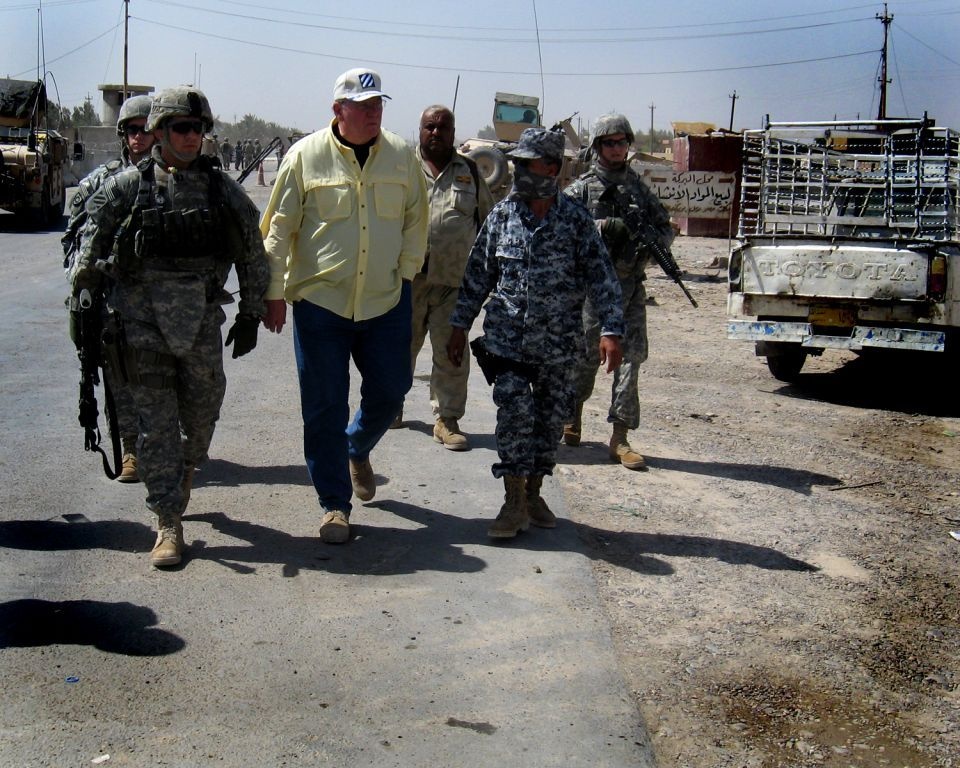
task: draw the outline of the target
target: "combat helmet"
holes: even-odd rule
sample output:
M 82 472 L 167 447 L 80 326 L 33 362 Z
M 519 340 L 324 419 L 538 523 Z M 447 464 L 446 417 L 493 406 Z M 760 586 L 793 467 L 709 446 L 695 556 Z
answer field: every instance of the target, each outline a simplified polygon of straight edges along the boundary
M 617 113 L 609 113 L 599 116 L 594 123 L 591 138 L 591 145 L 595 151 L 600 138 L 611 135 L 621 133 L 625 135 L 631 145 L 636 138 L 628 119 L 623 114 Z
M 126 99 L 123 103 L 120 109 L 117 124 L 117 134 L 121 136 L 124 134 L 124 130 L 126 123 L 132 119 L 139 118 L 148 118 L 151 110 L 152 99 L 146 95 L 139 95 Z
M 168 119 L 176 117 L 190 117 L 200 119 L 203 123 L 205 132 L 213 128 L 213 115 L 206 97 L 200 90 L 187 86 L 163 89 L 153 100 L 148 119 L 146 129 L 152 131 L 158 128 Z

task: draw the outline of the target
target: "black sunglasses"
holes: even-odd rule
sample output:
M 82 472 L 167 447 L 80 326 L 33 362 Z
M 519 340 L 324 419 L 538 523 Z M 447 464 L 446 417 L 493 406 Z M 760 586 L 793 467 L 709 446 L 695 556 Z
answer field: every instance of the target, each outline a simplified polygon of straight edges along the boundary
M 197 121 L 189 120 L 187 121 L 171 122 L 169 125 L 170 130 L 181 135 L 186 135 L 191 132 L 203 135 L 204 129 L 204 125 L 202 121 Z
M 132 124 L 127 124 L 124 129 L 126 135 L 131 137 L 140 134 L 147 134 L 148 132 L 144 126 Z
M 620 139 L 601 139 L 600 144 L 607 148 L 611 148 L 628 146 L 630 142 L 625 138 Z

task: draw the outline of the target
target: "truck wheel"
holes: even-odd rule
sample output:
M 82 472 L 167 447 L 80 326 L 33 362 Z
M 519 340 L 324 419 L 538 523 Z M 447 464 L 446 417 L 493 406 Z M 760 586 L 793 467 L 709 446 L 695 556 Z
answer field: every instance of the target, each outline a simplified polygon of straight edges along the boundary
M 31 208 L 28 212 L 28 218 L 29 226 L 33 229 L 45 229 L 50 225 L 51 219 L 51 207 L 49 197 L 49 185 L 44 181 L 41 197 L 40 206 L 37 208 Z
M 491 147 L 482 146 L 474 149 L 467 153 L 468 157 L 476 163 L 480 174 L 491 190 L 497 187 L 505 180 L 508 173 L 507 158 L 498 150 Z
M 768 342 L 766 360 L 770 373 L 778 380 L 789 383 L 795 381 L 803 366 L 808 353 L 799 345 L 790 343 L 778 344 Z M 775 345 L 776 349 L 770 349 Z

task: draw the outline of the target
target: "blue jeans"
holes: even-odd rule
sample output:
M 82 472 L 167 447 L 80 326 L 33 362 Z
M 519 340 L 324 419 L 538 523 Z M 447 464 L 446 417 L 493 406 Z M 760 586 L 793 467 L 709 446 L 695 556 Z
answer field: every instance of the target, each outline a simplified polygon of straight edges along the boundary
M 299 379 L 304 430 L 304 453 L 308 470 L 322 507 L 350 512 L 352 491 L 348 459 L 365 460 L 397 415 L 412 384 L 410 349 L 412 332 L 410 283 L 404 281 L 399 303 L 384 315 L 363 321 L 348 319 L 301 299 L 293 304 L 294 347 Z M 361 376 L 361 404 L 349 425 L 350 363 L 351 357 Z

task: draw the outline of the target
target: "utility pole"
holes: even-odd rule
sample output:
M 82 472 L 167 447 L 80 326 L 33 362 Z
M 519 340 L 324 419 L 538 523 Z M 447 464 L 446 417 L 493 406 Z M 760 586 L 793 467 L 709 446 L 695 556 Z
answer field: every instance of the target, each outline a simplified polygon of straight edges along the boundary
M 123 81 L 123 101 L 126 101 L 128 94 L 128 32 L 129 10 L 129 0 L 124 0 L 124 36 Z
M 880 94 L 879 101 L 878 120 L 886 120 L 887 86 L 892 81 L 887 78 L 888 44 L 888 36 L 889 26 L 893 19 L 893 16 L 887 13 L 887 3 L 884 3 L 884 11 L 882 15 L 876 14 L 875 18 L 883 23 L 884 33 L 883 45 L 881 55 L 881 71 L 878 81 L 880 84 Z
M 735 107 L 736 101 L 738 97 L 735 90 L 730 96 L 732 101 L 731 108 L 729 125 L 729 129 L 732 133 L 733 129 L 734 121 Z
M 651 154 L 655 153 L 654 132 L 654 115 L 655 105 L 652 101 L 649 106 L 650 112 L 650 152 Z

